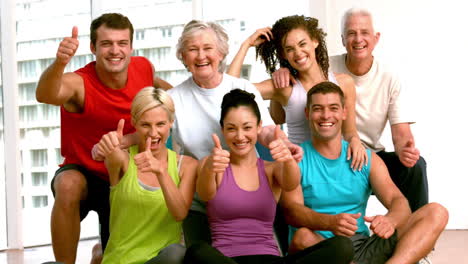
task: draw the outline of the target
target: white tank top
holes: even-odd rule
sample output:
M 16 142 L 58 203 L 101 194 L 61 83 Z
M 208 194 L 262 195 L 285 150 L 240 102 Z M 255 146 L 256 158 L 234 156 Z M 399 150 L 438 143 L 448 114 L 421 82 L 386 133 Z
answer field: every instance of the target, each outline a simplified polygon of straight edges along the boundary
M 309 126 L 308 121 L 305 117 L 305 112 L 304 110 L 306 106 L 307 96 L 307 92 L 310 88 L 306 90 L 298 79 L 296 79 L 297 83 L 293 86 L 291 95 L 286 106 L 283 106 L 286 116 L 286 121 L 288 132 L 288 137 L 291 142 L 295 144 L 300 144 L 305 141 L 310 140 L 310 136 L 311 134 Z M 329 72 L 329 81 L 339 85 L 333 73 Z

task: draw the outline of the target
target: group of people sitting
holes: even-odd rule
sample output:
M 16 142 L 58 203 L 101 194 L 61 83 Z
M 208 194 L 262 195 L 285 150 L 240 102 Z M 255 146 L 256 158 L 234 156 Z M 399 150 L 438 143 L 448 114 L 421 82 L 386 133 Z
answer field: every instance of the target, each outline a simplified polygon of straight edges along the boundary
M 62 153 L 65 159 L 51 183 L 55 198 L 51 221 L 52 241 L 56 262 L 75 263 L 81 221 L 91 209 L 99 214 L 101 241 L 93 250 L 93 263 L 373 263 L 419 263 L 433 249 L 448 220 L 448 212 L 442 205 L 428 202 L 427 180 L 424 160 L 415 146 L 409 125 L 414 121 L 404 110 L 402 89 L 397 77 L 385 68 L 372 54 L 380 33 L 374 32 L 371 13 L 363 9 L 350 9 L 344 14 L 342 39 L 348 53 L 334 58 L 328 57 L 324 33 L 315 18 L 295 15 L 281 18 L 271 27 L 259 29 L 243 43 L 226 73 L 226 58 L 228 51 L 228 35 L 217 23 L 194 20 L 186 24 L 177 45 L 176 53 L 191 75 L 186 81 L 174 87 L 155 76 L 155 69 L 146 58 L 132 56 L 133 26 L 124 15 L 112 13 L 104 14 L 91 23 L 91 49 L 97 60 L 74 72 L 63 73 L 78 47 L 78 28 L 60 43 L 55 60 L 42 75 L 37 88 L 37 101 L 61 106 L 62 122 Z M 239 77 L 244 58 L 250 47 L 254 47 L 273 79 L 253 84 Z M 367 201 L 373 193 L 389 211 L 384 215 L 366 216 Z M 388 119 L 391 126 L 395 152 L 386 152 L 378 141 Z M 257 142 L 270 150 L 271 162 L 260 158 L 256 149 Z M 274 121 L 287 124 L 288 135 Z M 171 150 L 165 145 L 170 135 L 173 141 Z M 264 100 L 271 100 L 271 115 Z

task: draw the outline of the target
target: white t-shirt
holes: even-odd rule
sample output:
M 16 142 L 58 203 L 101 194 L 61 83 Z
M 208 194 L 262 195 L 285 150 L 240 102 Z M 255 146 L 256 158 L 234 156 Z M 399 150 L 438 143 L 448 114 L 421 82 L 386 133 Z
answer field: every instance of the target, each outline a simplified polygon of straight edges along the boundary
M 228 149 L 223 137 L 219 121 L 221 113 L 221 105 L 223 96 L 231 90 L 238 88 L 254 94 L 260 111 L 263 126 L 274 125 L 265 102 L 258 91 L 253 84 L 244 79 L 236 78 L 223 73 L 223 79 L 218 87 L 209 89 L 199 87 L 193 80 L 192 77 L 168 91 L 174 101 L 175 109 L 175 121 L 172 131 L 172 135 L 177 144 L 181 147 L 181 153 L 200 159 L 210 154 L 214 144 L 212 140 L 212 133 L 216 133 L 220 139 L 224 149 Z
M 361 76 L 357 76 L 351 73 L 347 68 L 345 62 L 346 54 L 330 57 L 330 66 L 332 71 L 338 73 L 344 73 L 350 75 L 354 80 L 356 87 L 356 123 L 358 132 L 361 139 L 366 146 L 375 151 L 380 151 L 386 149 L 380 142 L 380 138 L 388 120 L 391 125 L 402 123 L 414 123 L 414 118 L 411 110 L 405 99 L 404 90 L 399 79 L 395 74 L 391 72 L 380 62 L 374 57 L 373 64 L 369 72 Z

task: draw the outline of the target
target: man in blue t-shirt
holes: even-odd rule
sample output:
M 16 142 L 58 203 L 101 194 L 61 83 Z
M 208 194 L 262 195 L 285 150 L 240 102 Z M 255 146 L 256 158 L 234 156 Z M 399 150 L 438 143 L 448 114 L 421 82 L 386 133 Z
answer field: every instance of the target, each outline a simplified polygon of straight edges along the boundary
M 379 156 L 369 150 L 369 163 L 359 171 L 352 170 L 346 156 L 347 143 L 341 137 L 341 126 L 346 117 L 343 92 L 335 83 L 323 82 L 313 87 L 307 94 L 306 117 L 309 121 L 312 141 L 303 142 L 304 156 L 299 164 L 302 176 L 300 186 L 293 191 L 283 194 L 282 203 L 287 221 L 290 225 L 290 253 L 306 248 L 324 239 L 337 235 L 351 237 L 355 250 L 354 263 L 399 263 L 416 263 L 430 252 L 439 236 L 446 226 L 448 219 L 448 211 L 442 206 L 435 203 L 427 204 L 412 214 L 406 199 L 392 181 L 385 165 Z M 367 202 L 371 192 L 375 193 L 377 197 L 388 210 L 386 215 L 365 216 Z M 365 222 L 369 224 L 373 234 L 371 237 Z

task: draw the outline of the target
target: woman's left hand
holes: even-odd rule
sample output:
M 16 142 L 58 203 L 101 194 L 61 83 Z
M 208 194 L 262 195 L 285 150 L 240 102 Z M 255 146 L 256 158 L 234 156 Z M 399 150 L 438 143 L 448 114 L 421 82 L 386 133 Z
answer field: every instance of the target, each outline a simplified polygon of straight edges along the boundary
M 136 165 L 139 171 L 144 172 L 152 172 L 156 174 L 158 177 L 163 171 L 163 169 L 160 162 L 153 155 L 151 151 L 151 138 L 148 137 L 147 139 L 145 151 L 141 152 L 134 156 L 135 165 Z
M 363 166 L 368 164 L 368 158 L 367 154 L 366 149 L 362 143 L 361 142 L 359 138 L 355 137 L 353 137 L 349 143 L 347 151 L 347 159 L 348 161 L 351 157 L 352 158 L 351 167 L 353 170 L 357 170 L 361 171 Z

